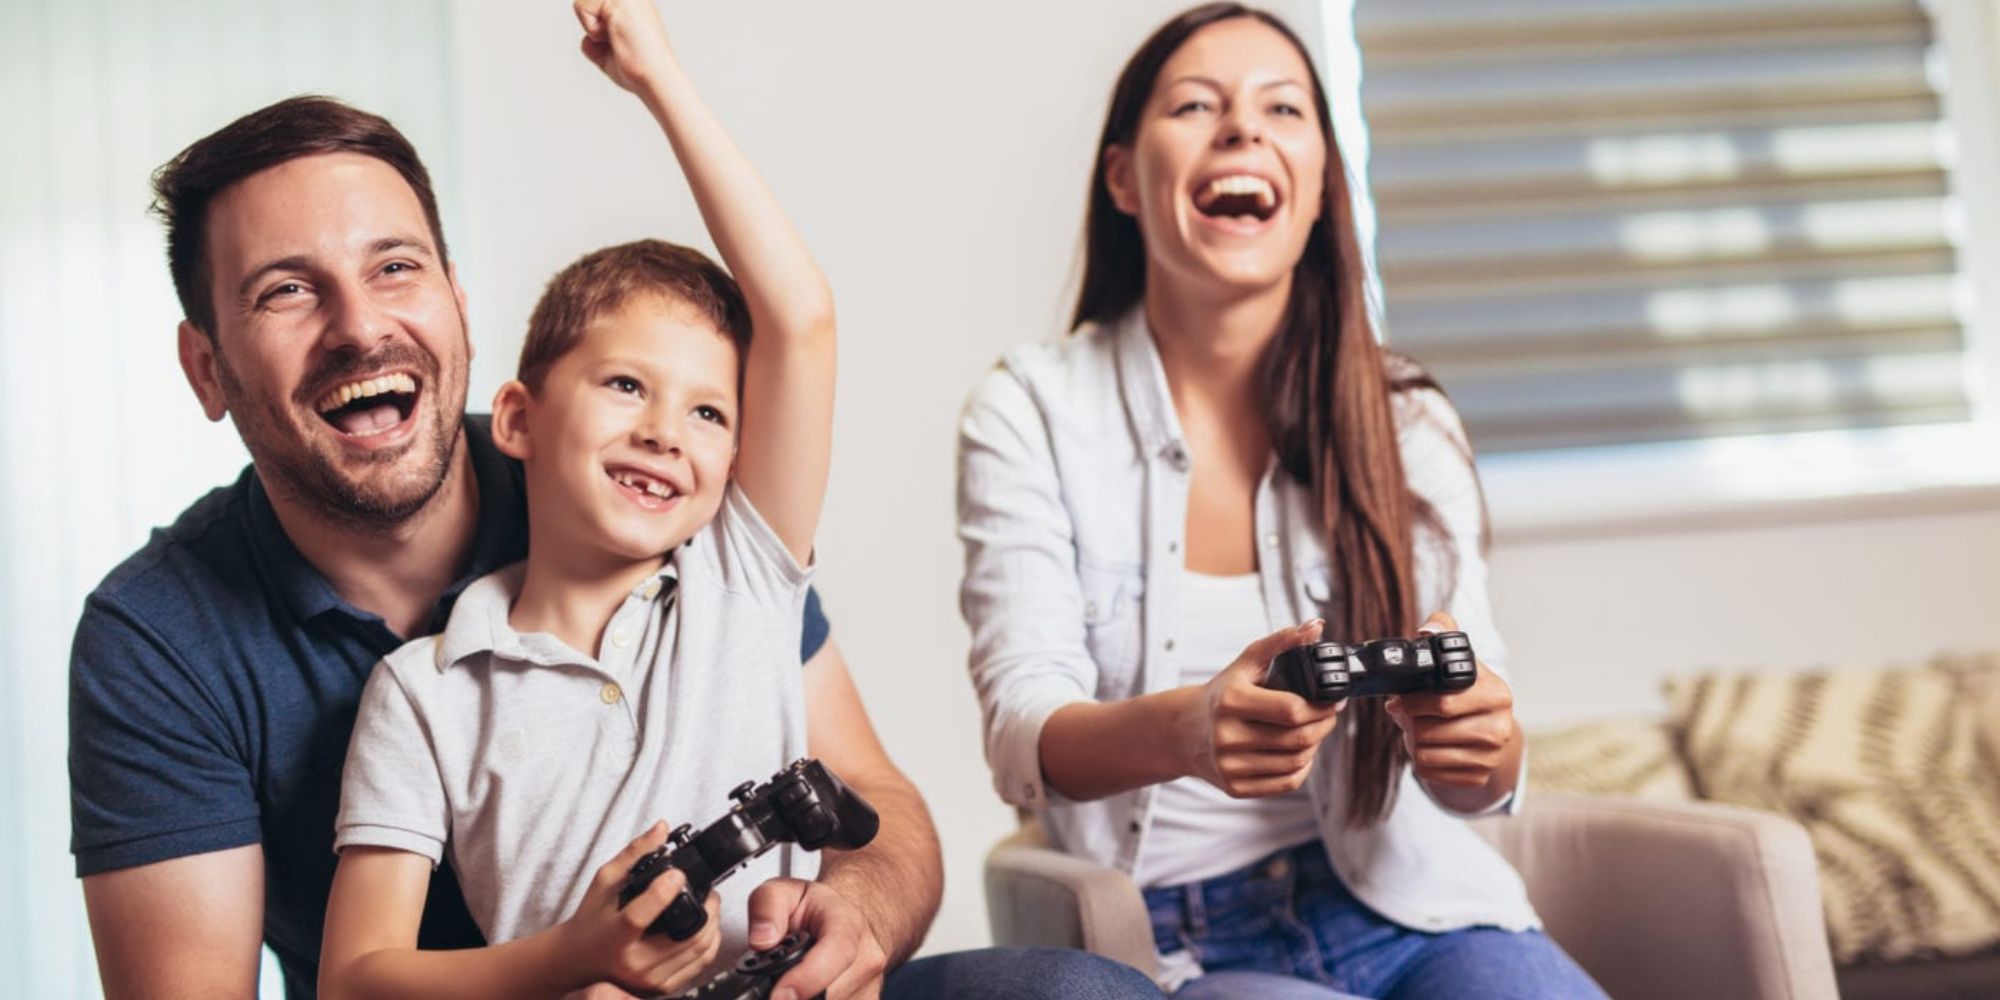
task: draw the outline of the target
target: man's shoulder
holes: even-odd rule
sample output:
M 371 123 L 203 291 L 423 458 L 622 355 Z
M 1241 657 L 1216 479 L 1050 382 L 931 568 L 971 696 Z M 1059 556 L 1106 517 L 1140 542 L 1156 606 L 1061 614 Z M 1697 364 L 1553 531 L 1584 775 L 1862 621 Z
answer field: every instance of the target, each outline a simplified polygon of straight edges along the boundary
M 86 609 L 116 610 L 140 618 L 153 618 L 163 610 L 213 606 L 242 585 L 251 574 L 253 547 L 248 513 L 250 470 L 234 483 L 213 489 L 183 511 L 171 524 L 154 529 L 144 546 L 115 566 L 88 596 Z

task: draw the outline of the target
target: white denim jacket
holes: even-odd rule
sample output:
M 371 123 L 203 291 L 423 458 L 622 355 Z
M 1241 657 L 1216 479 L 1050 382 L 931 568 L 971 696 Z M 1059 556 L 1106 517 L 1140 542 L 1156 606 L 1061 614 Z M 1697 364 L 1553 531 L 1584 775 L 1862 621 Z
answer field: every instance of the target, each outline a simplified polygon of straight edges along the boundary
M 982 706 L 986 756 L 1003 800 L 1041 813 L 1054 840 L 1072 854 L 1131 873 L 1145 843 L 1156 788 L 1147 787 L 1088 802 L 1071 801 L 1044 784 L 1038 751 L 1042 727 L 1053 711 L 1071 703 L 1122 699 L 1174 687 L 1179 679 L 1160 652 L 1172 649 L 1178 619 L 1169 575 L 1182 558 L 1190 461 L 1157 350 L 1140 309 L 1116 324 L 1014 349 L 973 391 L 963 415 L 959 441 L 958 522 L 967 557 L 960 604 L 971 631 L 970 671 Z M 1540 926 L 1517 873 L 1481 838 L 1433 799 L 1406 770 L 1391 813 L 1379 824 L 1349 828 L 1344 781 L 1352 733 L 1342 725 L 1326 740 L 1307 784 L 1331 865 L 1359 900 L 1402 926 L 1431 932 L 1483 925 L 1519 930 Z M 1446 609 L 1470 636 L 1483 663 L 1504 676 L 1504 649 L 1492 624 L 1481 545 L 1482 506 L 1458 417 L 1441 393 L 1420 391 L 1397 397 L 1402 460 L 1413 488 L 1438 509 L 1457 572 L 1440 564 L 1436 539 L 1419 538 L 1417 568 L 1421 609 Z M 1272 463 L 1256 492 L 1254 517 L 1261 587 L 1274 620 L 1327 617 L 1338 586 L 1308 494 Z M 1518 793 L 1498 808 L 1518 811 Z

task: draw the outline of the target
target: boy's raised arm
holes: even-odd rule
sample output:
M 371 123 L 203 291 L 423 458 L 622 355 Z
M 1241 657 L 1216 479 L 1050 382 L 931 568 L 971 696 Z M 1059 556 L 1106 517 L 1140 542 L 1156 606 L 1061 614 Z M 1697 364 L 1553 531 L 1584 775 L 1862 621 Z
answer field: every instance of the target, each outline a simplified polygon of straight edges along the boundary
M 668 138 L 719 253 L 745 294 L 754 332 L 744 365 L 736 476 L 739 485 L 801 566 L 809 559 L 823 499 L 830 458 L 836 339 L 832 295 L 825 277 L 773 195 L 695 91 L 673 51 L 653 0 L 575 0 L 574 8 L 585 33 L 582 50 L 613 81 L 641 98 Z

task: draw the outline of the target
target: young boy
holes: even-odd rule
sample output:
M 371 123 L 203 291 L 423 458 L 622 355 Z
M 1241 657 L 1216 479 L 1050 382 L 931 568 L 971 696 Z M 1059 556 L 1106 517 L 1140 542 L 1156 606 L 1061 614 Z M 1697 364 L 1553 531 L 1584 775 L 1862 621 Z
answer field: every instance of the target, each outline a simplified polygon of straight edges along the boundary
M 531 530 L 527 561 L 473 583 L 460 598 L 443 633 L 398 648 L 369 678 L 346 767 L 335 843 L 341 857 L 328 910 L 320 979 L 323 997 L 547 997 L 606 981 L 643 993 L 681 989 L 721 955 L 733 959 L 749 937 L 743 908 L 719 906 L 721 893 L 781 876 L 812 879 L 819 857 L 782 847 L 759 859 L 709 900 L 710 922 L 688 942 L 642 932 L 685 881 L 672 871 L 621 910 L 615 893 L 631 863 L 664 840 L 665 817 L 699 826 L 721 813 L 734 784 L 767 776 L 807 753 L 806 712 L 798 667 L 799 625 L 829 458 L 835 338 L 826 280 L 767 190 L 691 90 L 650 1 L 581 0 L 585 52 L 613 81 L 642 97 L 667 134 L 721 255 L 742 285 L 696 251 L 648 240 L 593 252 L 558 274 L 534 312 L 518 375 L 494 399 L 494 442 L 524 464 Z M 489 947 L 463 951 L 418 951 L 417 926 L 431 869 L 447 850 Z

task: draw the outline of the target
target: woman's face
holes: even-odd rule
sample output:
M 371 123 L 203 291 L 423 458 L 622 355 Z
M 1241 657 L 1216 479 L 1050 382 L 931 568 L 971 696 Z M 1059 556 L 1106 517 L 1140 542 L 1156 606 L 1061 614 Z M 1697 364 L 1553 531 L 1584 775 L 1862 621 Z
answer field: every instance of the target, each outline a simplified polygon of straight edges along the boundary
M 1235 18 L 1206 26 L 1190 36 L 1162 67 L 1129 147 L 1110 146 L 1103 165 L 1113 203 L 1140 224 L 1152 272 L 1193 291 L 1219 285 L 1225 293 L 1261 290 L 1287 281 L 1321 211 L 1328 150 L 1317 123 L 1309 69 L 1297 49 L 1279 32 L 1253 18 Z

